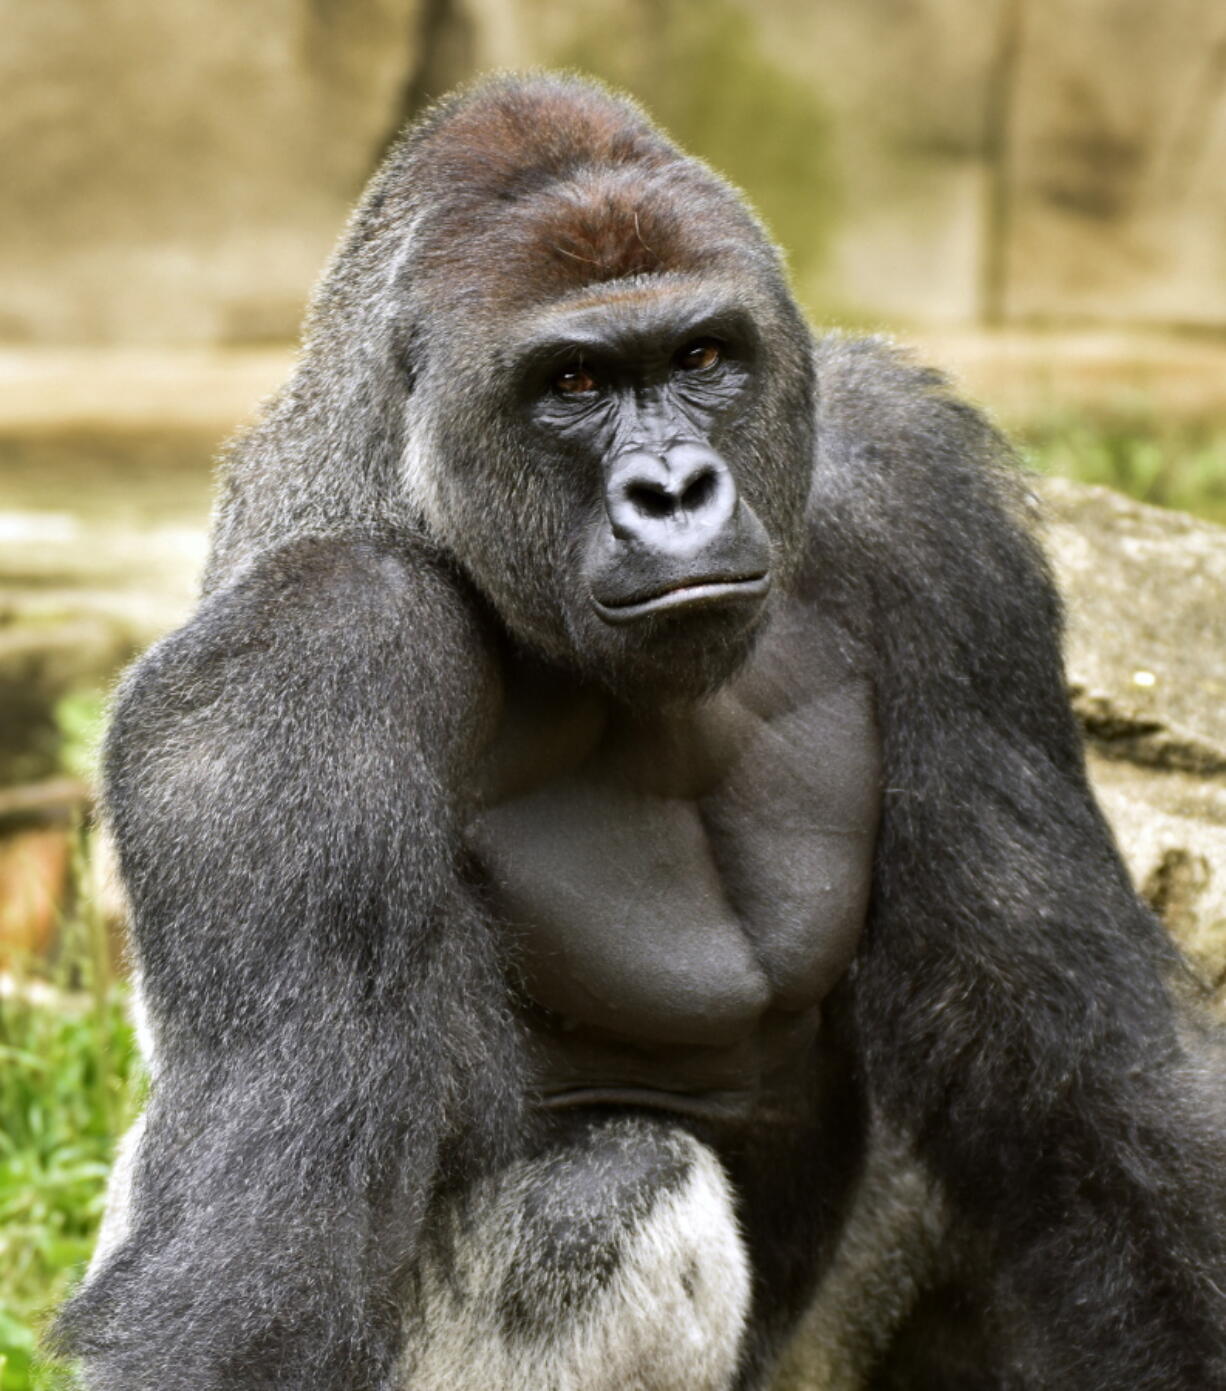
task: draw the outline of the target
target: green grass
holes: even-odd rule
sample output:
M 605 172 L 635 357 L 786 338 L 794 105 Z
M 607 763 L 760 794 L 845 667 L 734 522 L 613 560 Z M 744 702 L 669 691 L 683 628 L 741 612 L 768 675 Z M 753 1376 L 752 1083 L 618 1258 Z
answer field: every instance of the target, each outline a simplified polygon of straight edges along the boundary
M 1226 525 L 1226 425 L 1211 421 L 1179 421 L 1168 423 L 1149 411 L 1131 415 L 1059 414 L 1025 423 L 1013 431 L 1032 465 L 1044 472 L 1114 488 L 1144 502 L 1186 511 Z
M 46 1391 L 66 1384 L 66 1373 L 38 1359 L 38 1333 L 89 1257 L 101 1212 L 107 1172 L 116 1139 L 135 1115 L 142 1080 L 132 1032 L 123 1009 L 123 990 L 110 975 L 103 929 L 85 905 L 64 924 L 56 965 L 24 979 L 7 978 L 13 988 L 0 995 L 0 1383 L 1 1391 Z

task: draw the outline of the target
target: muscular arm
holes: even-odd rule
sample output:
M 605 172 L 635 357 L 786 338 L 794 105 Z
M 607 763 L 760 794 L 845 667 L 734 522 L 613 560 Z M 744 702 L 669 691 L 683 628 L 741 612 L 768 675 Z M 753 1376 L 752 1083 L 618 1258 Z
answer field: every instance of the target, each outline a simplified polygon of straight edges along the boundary
M 1037 550 L 1001 504 L 1009 486 L 993 476 L 1002 446 L 978 415 L 946 397 L 935 381 L 863 343 L 825 349 L 823 453 L 814 508 L 816 553 L 846 554 L 846 536 L 858 536 L 872 585 L 828 597 L 867 617 L 866 637 L 875 649 L 886 790 L 869 924 L 855 971 L 857 1013 L 870 1087 L 888 1117 L 906 1128 L 946 1187 L 953 1208 L 990 1253 L 990 1313 L 1013 1332 L 1007 1384 L 1039 1388 L 1199 1388 L 1226 1384 L 1226 1257 L 1222 1218 L 1224 1103 L 1207 1089 L 1182 1044 L 1169 984 L 1178 970 L 1175 951 L 1133 891 L 1085 779 L 1078 735 L 1067 706 L 1059 648 L 1059 608 Z
M 265 1388 L 360 1391 L 386 1385 L 417 1229 L 444 1165 L 450 1178 L 495 1150 L 516 1096 L 514 1040 L 504 1036 L 495 945 L 459 874 L 452 787 L 482 717 L 473 692 L 489 689 L 479 634 L 450 582 L 430 562 L 364 542 L 311 540 L 285 547 L 204 604 L 194 621 L 152 651 L 122 688 L 107 753 L 108 802 L 133 913 L 135 945 L 156 1041 L 156 1066 L 127 1237 L 65 1311 L 59 1332 L 86 1360 L 88 1386 L 99 1391 Z

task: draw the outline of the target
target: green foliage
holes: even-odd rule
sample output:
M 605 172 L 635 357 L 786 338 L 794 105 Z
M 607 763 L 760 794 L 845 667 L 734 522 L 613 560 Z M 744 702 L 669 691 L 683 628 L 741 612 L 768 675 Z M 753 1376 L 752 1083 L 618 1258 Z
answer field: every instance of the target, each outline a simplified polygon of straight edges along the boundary
M 65 1384 L 65 1371 L 40 1362 L 37 1352 L 38 1330 L 88 1260 L 101 1213 L 107 1172 L 116 1141 L 135 1115 L 141 1071 L 120 988 L 110 980 L 104 928 L 85 908 L 63 925 L 61 956 L 50 980 L 4 976 L 0 1007 L 0 1391 L 47 1391 Z M 85 990 L 65 990 L 68 983 L 84 985 Z
M 794 277 L 800 284 L 823 263 L 839 209 L 837 181 L 831 150 L 831 121 L 815 87 L 783 70 L 762 50 L 752 13 L 724 0 L 678 0 L 670 5 L 618 5 L 604 23 L 584 23 L 584 36 L 564 47 L 558 59 L 633 94 L 685 150 L 699 156 L 745 191 L 774 236 L 789 251 Z
M 54 715 L 59 737 L 58 761 L 65 771 L 89 783 L 97 782 L 99 756 L 105 720 L 107 698 L 104 690 L 84 689 L 65 696 L 56 703 Z
M 1150 411 L 1128 415 L 1059 414 L 1034 421 L 1015 431 L 1036 467 L 1041 471 L 1114 488 L 1142 501 L 1193 513 L 1226 524 L 1226 426 L 1205 420 L 1168 423 Z

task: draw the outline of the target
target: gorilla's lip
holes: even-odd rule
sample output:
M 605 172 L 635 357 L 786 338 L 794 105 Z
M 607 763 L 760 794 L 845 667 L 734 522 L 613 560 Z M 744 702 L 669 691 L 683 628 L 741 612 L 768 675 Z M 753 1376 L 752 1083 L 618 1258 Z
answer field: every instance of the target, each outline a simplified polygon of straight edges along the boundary
M 751 1091 L 722 1091 L 690 1092 L 636 1085 L 602 1085 L 578 1086 L 545 1092 L 536 1098 L 536 1105 L 545 1110 L 555 1111 L 575 1108 L 608 1107 L 658 1110 L 702 1120 L 742 1120 L 750 1113 L 756 1095 Z
M 646 595 L 639 594 L 625 600 L 608 601 L 592 593 L 592 604 L 601 618 L 610 624 L 627 624 L 642 618 L 680 609 L 696 609 L 765 598 L 772 581 L 768 571 L 753 574 L 731 578 L 725 576 L 707 577 L 676 582 Z

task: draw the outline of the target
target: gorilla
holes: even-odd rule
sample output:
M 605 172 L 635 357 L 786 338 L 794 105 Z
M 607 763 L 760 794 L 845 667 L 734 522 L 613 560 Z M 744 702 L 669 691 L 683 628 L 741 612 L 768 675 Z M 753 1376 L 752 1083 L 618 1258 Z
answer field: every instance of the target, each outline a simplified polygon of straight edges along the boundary
M 366 192 L 315 295 L 294 377 L 230 451 L 200 608 L 124 680 L 108 741 L 106 802 L 130 904 L 152 1074 L 146 1114 L 123 1148 L 96 1257 L 55 1334 L 93 1391 L 747 1391 L 772 1385 L 803 1327 L 824 1388 L 1088 1391 L 1226 1387 L 1225 1142 L 1215 1038 L 1177 952 L 1135 894 L 1088 786 L 1061 670 L 1059 609 L 1007 446 L 983 418 L 885 343 L 813 336 L 791 297 L 778 252 L 738 195 L 623 100 L 580 80 L 549 76 L 489 80 L 431 110 L 394 148 Z

